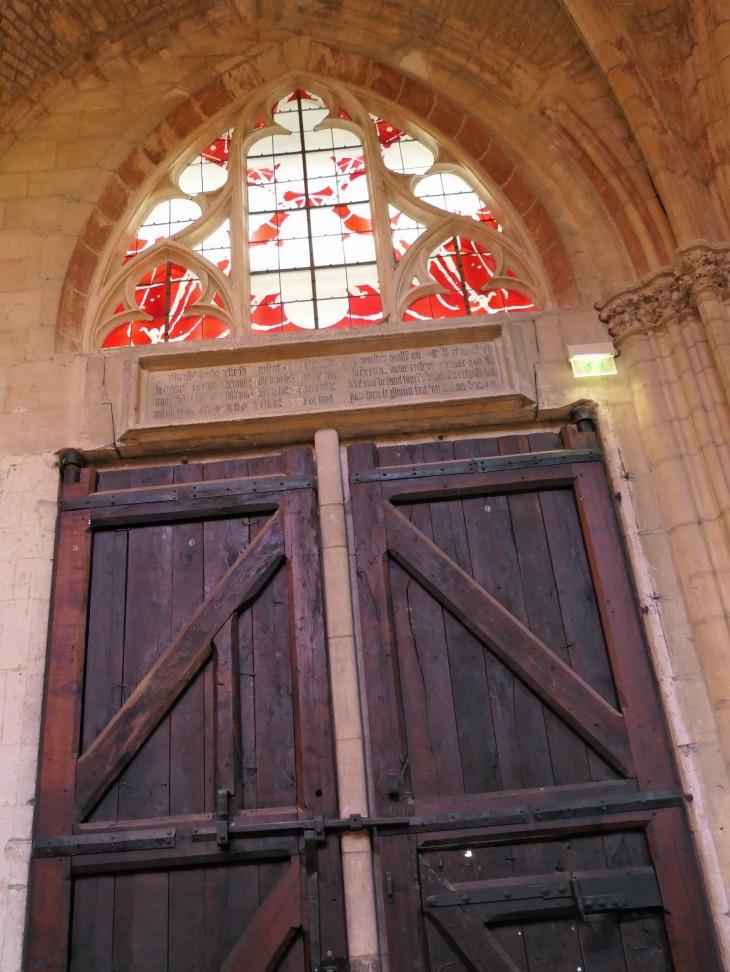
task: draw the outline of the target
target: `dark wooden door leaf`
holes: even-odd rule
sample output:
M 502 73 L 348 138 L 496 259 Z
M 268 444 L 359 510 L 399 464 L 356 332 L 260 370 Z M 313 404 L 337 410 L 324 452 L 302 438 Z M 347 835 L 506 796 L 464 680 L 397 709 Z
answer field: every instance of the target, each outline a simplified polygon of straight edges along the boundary
M 116 714 L 78 761 L 76 776 L 76 819 L 83 820 L 118 775 L 131 760 L 207 659 L 211 651 L 211 642 L 232 614 L 260 591 L 284 558 L 284 536 L 283 515 L 280 509 L 243 552 Z
M 550 707 L 620 772 L 628 776 L 633 773 L 633 762 L 623 716 L 610 705 L 537 637 L 392 506 L 386 503 L 385 510 L 388 550 L 398 563 L 469 630 L 486 645 Z
M 292 861 L 290 866 L 268 895 L 220 968 L 220 972 L 274 972 L 292 940 L 302 924 L 300 873 L 300 865 L 298 855 Z
M 492 935 L 472 908 L 468 905 L 423 910 L 426 916 L 469 972 L 521 972 Z M 429 896 L 454 890 L 454 886 L 442 880 L 428 864 L 421 858 L 420 865 L 421 890 L 423 899 Z

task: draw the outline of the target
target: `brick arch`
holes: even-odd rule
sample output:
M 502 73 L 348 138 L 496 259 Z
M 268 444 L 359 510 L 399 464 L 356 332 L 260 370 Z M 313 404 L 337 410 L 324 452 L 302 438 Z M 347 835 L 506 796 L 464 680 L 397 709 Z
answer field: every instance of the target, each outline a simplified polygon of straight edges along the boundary
M 317 45 L 319 51 L 305 67 L 307 72 L 345 82 L 388 99 L 456 142 L 493 184 L 499 187 L 520 217 L 539 254 L 557 307 L 577 306 L 579 295 L 570 259 L 554 221 L 497 137 L 477 120 L 425 84 L 370 58 Z M 87 221 L 73 251 L 61 291 L 56 331 L 56 352 L 80 349 L 86 302 L 101 256 L 117 222 L 123 217 L 136 192 L 155 171 L 181 148 L 190 135 L 216 114 L 288 70 L 282 63 L 276 71 L 264 71 L 254 58 L 227 71 L 172 110 L 123 161 L 109 179 Z

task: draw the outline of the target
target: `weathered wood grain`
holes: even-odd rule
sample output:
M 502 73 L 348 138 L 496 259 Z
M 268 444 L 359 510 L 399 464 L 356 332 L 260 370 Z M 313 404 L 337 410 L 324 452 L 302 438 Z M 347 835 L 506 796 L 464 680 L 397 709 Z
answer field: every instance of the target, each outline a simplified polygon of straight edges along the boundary
M 604 757 L 622 773 L 630 776 L 632 761 L 623 716 L 607 703 L 557 656 L 392 507 L 385 511 L 389 550 L 396 560 L 496 654 L 537 694 Z
M 224 623 L 241 604 L 258 593 L 279 565 L 284 553 L 283 516 L 278 512 L 239 558 L 148 673 L 123 706 L 78 762 L 76 781 L 76 819 L 83 819 L 117 775 L 128 763 L 199 669 L 211 651 L 211 641 Z

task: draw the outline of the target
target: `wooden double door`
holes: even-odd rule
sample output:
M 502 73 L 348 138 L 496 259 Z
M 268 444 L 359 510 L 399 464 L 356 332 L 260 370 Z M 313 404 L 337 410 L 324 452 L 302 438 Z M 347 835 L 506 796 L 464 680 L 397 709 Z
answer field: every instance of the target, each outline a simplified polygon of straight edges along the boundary
M 390 972 L 694 972 L 717 968 L 679 789 L 595 435 L 570 428 L 554 433 L 380 447 L 364 444 L 349 447 L 350 486 L 376 814 L 394 823 L 378 827 L 377 858 Z
M 80 483 L 63 486 L 49 651 L 26 968 L 48 972 L 290 972 L 342 966 L 346 953 L 339 843 L 335 835 L 325 839 L 322 820 L 336 817 L 336 793 L 320 571 L 314 465 L 311 449 L 296 449 L 268 458 L 104 472 L 82 471 Z
M 348 972 L 339 834 L 365 825 L 372 833 L 379 913 L 390 972 L 691 972 L 718 968 L 676 778 L 595 437 L 568 429 L 555 433 L 375 448 L 368 442 L 348 447 L 350 498 L 373 801 L 370 818 L 339 821 L 320 567 L 315 466 L 310 448 L 262 458 L 108 471 L 82 470 L 79 482 L 63 485 L 45 695 L 26 968 L 41 972 Z

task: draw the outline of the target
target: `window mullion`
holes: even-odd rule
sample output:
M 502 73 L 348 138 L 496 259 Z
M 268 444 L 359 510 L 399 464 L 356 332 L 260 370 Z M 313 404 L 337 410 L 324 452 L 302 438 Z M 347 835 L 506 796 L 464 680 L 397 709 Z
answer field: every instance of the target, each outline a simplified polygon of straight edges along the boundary
M 365 157 L 376 257 L 379 285 L 384 321 L 395 321 L 399 318 L 394 281 L 395 272 L 393 247 L 388 206 L 383 179 L 380 170 L 383 163 L 380 154 L 379 144 L 369 117 L 365 114 L 366 121 L 360 123 L 363 130 L 363 150 Z
M 308 244 L 310 260 L 310 271 L 313 301 L 314 324 L 315 329 L 319 329 L 319 321 L 315 271 L 311 219 L 311 212 L 308 181 L 306 151 L 304 137 L 304 126 L 301 99 L 301 93 L 297 90 L 297 103 L 300 128 L 300 139 L 303 167 L 304 189 L 304 199 L 308 236 Z
M 234 303 L 232 316 L 234 327 L 232 333 L 250 339 L 252 331 L 251 320 L 250 276 L 248 255 L 249 247 L 249 234 L 247 200 L 247 158 L 242 149 L 242 140 L 239 135 L 236 142 L 237 148 L 231 152 L 229 178 L 233 179 L 230 214 L 231 272 L 231 281 Z

